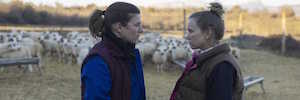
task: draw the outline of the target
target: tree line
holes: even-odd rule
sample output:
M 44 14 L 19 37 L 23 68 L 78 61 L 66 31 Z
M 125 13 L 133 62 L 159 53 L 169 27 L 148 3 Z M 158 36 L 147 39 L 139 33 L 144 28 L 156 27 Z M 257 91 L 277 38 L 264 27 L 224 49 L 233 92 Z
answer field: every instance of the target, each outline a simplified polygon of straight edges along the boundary
M 88 24 L 88 17 L 85 17 L 77 15 L 73 15 L 69 16 L 60 14 L 53 14 L 46 11 L 39 11 L 35 10 L 32 5 L 22 5 L 20 6 L 12 6 L 5 8 L 8 10 L 6 11 L 0 11 L 0 24 L 3 25 L 46 25 L 65 26 L 87 26 Z M 3 5 L 4 7 L 4 4 L 0 4 L 0 6 Z

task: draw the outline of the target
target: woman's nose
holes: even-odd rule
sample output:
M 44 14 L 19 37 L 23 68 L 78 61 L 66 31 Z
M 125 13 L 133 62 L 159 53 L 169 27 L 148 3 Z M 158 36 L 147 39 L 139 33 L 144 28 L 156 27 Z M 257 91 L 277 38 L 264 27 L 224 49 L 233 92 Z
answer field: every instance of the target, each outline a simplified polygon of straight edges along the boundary
M 189 38 L 188 33 L 185 33 L 183 37 L 184 39 L 188 40 L 188 36 Z
M 138 31 L 139 33 L 143 33 L 144 31 L 142 27 L 143 26 L 141 26 Z

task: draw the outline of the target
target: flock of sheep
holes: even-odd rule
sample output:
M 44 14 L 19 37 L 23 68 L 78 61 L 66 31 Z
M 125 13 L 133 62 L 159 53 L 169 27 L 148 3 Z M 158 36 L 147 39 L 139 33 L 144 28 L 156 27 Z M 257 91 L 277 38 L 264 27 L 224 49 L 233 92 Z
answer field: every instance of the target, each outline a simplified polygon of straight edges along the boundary
M 94 39 L 87 33 L 72 32 L 68 33 L 64 36 L 61 35 L 57 32 L 21 32 L 13 31 L 11 32 L 1 32 L 0 35 L 0 58 L 14 59 L 15 58 L 25 58 L 38 57 L 40 60 L 42 65 L 43 63 L 43 57 L 41 56 L 48 57 L 53 57 L 57 58 L 57 61 L 59 61 L 70 64 L 70 63 L 77 62 L 77 64 L 81 64 L 82 61 L 89 51 L 89 49 L 98 41 Z M 32 71 L 32 67 L 30 65 L 28 70 Z
M 142 59 L 144 62 L 147 61 L 151 60 L 155 65 L 156 63 L 157 71 L 160 72 L 164 71 L 165 68 L 163 67 L 168 67 L 169 65 L 175 61 L 186 61 L 192 58 L 192 50 L 190 46 L 186 40 L 180 38 L 170 37 L 164 37 L 157 33 L 147 33 L 140 37 L 140 38 L 136 46 L 140 51 L 141 53 Z
M 158 33 L 147 33 L 140 37 L 140 38 L 136 46 L 139 50 L 140 50 L 143 62 L 150 61 L 157 65 L 156 66 L 158 72 L 163 72 L 167 67 L 171 67 L 175 64 L 179 64 L 180 67 L 186 67 L 184 66 L 187 61 L 192 59 L 192 56 L 193 50 L 190 46 L 187 40 L 186 40 L 182 38 L 168 37 L 164 37 L 162 36 Z M 230 44 L 231 52 L 229 53 L 232 53 L 234 57 L 239 58 L 240 58 L 240 49 L 236 47 L 231 46 L 231 44 L 234 44 L 229 42 L 234 42 L 235 41 L 221 41 Z
M 25 58 L 38 57 L 43 64 L 42 57 L 55 57 L 58 61 L 69 64 L 76 63 L 80 65 L 85 57 L 93 46 L 93 45 L 102 40 L 101 39 L 95 40 L 91 35 L 87 33 L 71 32 L 64 34 L 60 34 L 57 32 L 21 32 L 13 31 L 11 32 L 0 32 L 0 58 Z M 143 62 L 151 61 L 155 64 L 158 72 L 162 72 L 167 66 L 175 61 L 186 61 L 192 58 L 192 50 L 188 44 L 186 40 L 180 38 L 170 37 L 164 37 L 157 33 L 146 33 L 140 37 L 136 45 L 136 46 L 140 51 Z M 233 53 L 239 57 L 239 50 L 233 49 Z M 32 71 L 32 67 L 30 65 L 28 70 Z

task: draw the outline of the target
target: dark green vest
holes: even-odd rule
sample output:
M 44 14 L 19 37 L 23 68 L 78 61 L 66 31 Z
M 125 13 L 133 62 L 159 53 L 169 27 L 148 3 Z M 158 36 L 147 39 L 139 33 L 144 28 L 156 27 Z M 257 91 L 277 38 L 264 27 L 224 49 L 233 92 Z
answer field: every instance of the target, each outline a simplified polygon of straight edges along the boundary
M 236 79 L 234 80 L 233 89 L 233 100 L 242 100 L 243 84 L 243 79 L 239 65 L 235 58 L 230 53 L 230 49 L 228 45 L 227 44 L 223 44 L 217 46 L 206 52 L 202 53 L 197 57 L 196 61 L 197 67 L 194 68 L 183 77 L 181 81 L 177 83 L 178 85 L 178 89 L 175 93 L 175 100 L 205 100 L 206 96 L 207 83 L 210 77 L 210 75 L 216 65 L 225 61 L 233 65 L 235 70 L 236 70 Z

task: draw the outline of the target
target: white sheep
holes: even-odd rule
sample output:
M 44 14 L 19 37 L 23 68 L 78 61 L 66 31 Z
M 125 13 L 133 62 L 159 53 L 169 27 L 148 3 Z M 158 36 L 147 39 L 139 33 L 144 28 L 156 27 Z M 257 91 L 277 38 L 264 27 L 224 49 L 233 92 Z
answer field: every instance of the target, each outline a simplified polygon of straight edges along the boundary
M 30 38 L 23 38 L 20 43 L 20 45 L 22 45 L 29 48 L 31 53 L 32 58 L 33 57 L 36 57 L 40 59 L 40 61 L 42 61 L 42 55 L 43 49 L 42 45 L 38 42 L 37 42 Z M 41 62 L 39 63 L 40 65 L 38 66 L 41 66 L 42 63 Z
M 89 49 L 91 48 L 82 48 L 81 50 L 80 48 L 79 54 L 76 60 L 77 60 L 77 64 L 80 65 L 81 65 L 84 59 L 87 55 L 89 53 Z
M 76 32 L 75 31 L 71 32 L 67 33 L 67 34 L 66 38 L 69 39 L 74 39 L 78 37 L 79 33 L 80 32 Z
M 188 57 L 188 52 L 185 48 L 181 47 L 173 47 L 171 51 L 172 56 L 172 60 L 184 60 L 188 59 L 189 55 Z
M 8 49 L 8 52 L 2 52 L 2 54 L 0 54 L 1 56 L 1 58 L 32 58 L 30 50 L 30 48 L 26 47 L 16 43 L 10 43 L 10 44 L 7 49 Z M 28 68 L 31 73 L 33 71 L 32 66 L 33 65 L 28 65 Z
M 11 50 L 8 48 L 10 45 L 10 43 L 0 43 L 0 54 L 2 54 L 9 51 Z
M 10 49 L 8 48 L 10 44 L 8 43 L 0 43 L 0 57 L 1 59 L 1 55 L 5 53 L 10 51 Z M 4 69 L 2 66 L 0 70 L 1 70 L 1 73 Z
M 59 49 L 60 51 L 59 47 L 59 43 L 60 39 L 56 38 L 49 37 L 51 38 L 46 38 L 42 40 L 41 39 L 41 43 L 44 48 L 46 52 L 46 56 L 47 54 L 52 56 L 56 55 L 55 54 L 60 57 L 62 55 L 58 54 Z
M 140 38 L 145 40 L 145 42 L 150 42 L 155 43 L 157 38 L 161 37 L 159 33 L 145 33 L 145 34 L 140 37 Z
M 25 32 L 22 34 L 26 37 L 28 37 L 34 40 L 34 41 L 38 41 L 39 39 L 43 34 L 42 32 Z
M 75 47 L 75 43 L 72 42 L 68 40 L 65 40 L 63 44 L 63 50 L 62 57 L 69 62 L 67 63 L 70 64 L 71 64 L 73 56 L 74 58 L 75 56 L 73 54 L 73 50 L 77 49 Z M 64 59 L 63 61 L 65 62 Z
M 166 46 L 161 46 L 157 48 L 152 57 L 152 59 L 153 63 L 157 65 L 157 72 L 163 72 L 163 67 L 166 65 L 168 57 L 168 47 Z
M 169 44 L 167 40 L 162 37 L 160 37 L 156 39 L 156 44 L 157 42 L 158 46 L 163 45 L 168 45 Z
M 0 33 L 0 43 L 4 43 L 5 41 L 6 36 L 2 33 Z
M 240 53 L 240 49 L 239 48 L 230 46 L 231 50 L 230 54 L 231 53 L 236 59 L 239 59 L 241 57 Z
M 138 48 L 140 52 L 142 61 L 144 62 L 146 59 L 147 58 L 150 56 L 150 58 L 153 54 L 157 46 L 155 43 L 148 42 L 146 43 L 140 43 L 136 44 L 136 48 Z

